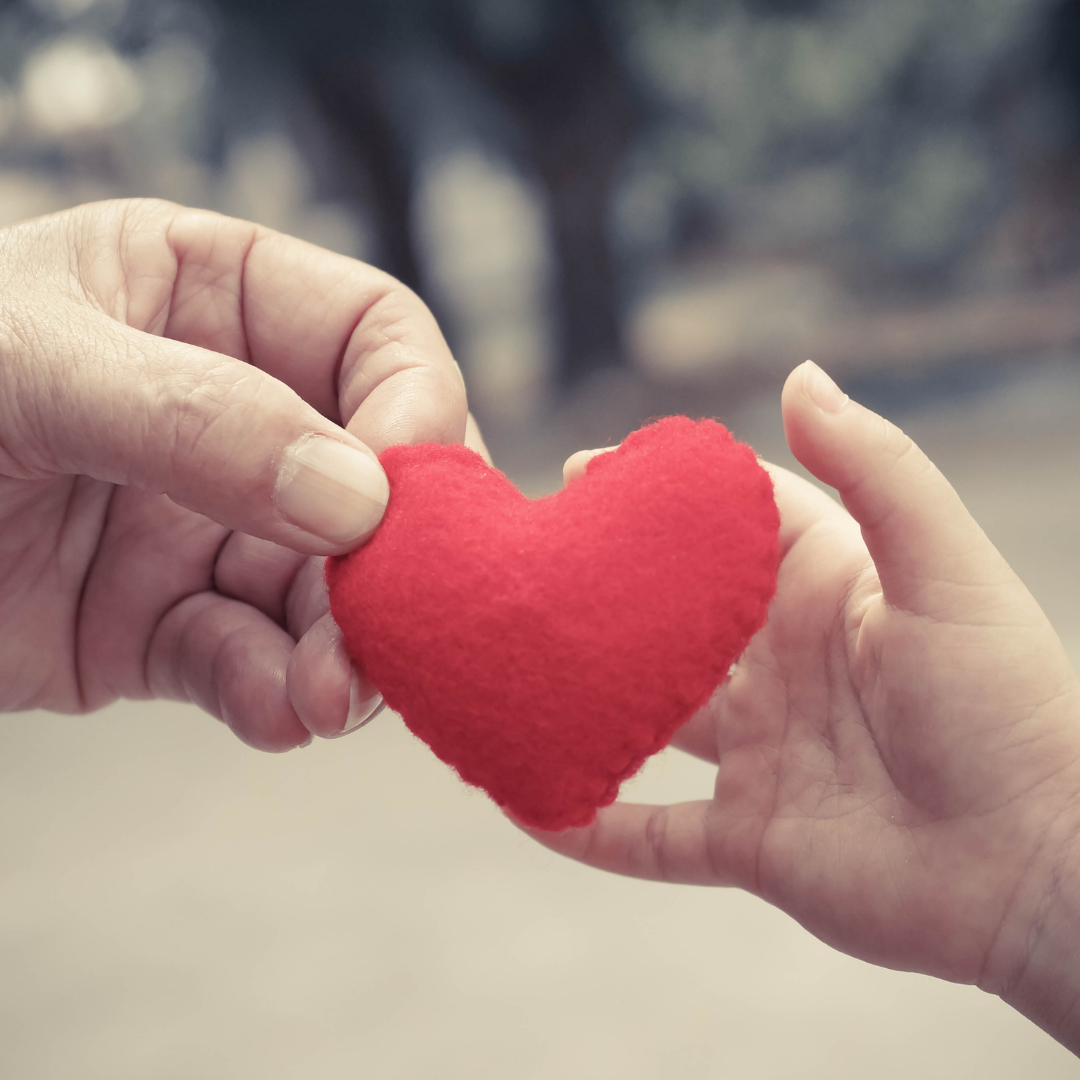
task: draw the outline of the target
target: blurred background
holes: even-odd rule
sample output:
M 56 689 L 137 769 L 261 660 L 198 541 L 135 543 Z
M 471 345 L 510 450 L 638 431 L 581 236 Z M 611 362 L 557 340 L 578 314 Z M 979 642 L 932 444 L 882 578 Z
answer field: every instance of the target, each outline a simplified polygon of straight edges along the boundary
M 472 401 L 498 463 L 531 494 L 553 490 L 570 451 L 615 442 L 648 417 L 670 412 L 718 416 L 767 457 L 792 466 L 779 423 L 778 390 L 791 366 L 813 356 L 855 396 L 903 425 L 932 455 L 1050 614 L 1076 661 L 1080 646 L 1080 1 L 1052 0 L 0 0 L 0 225 L 97 198 L 151 194 L 250 218 L 384 267 L 416 288 L 438 314 L 466 374 Z M 1070 1055 L 979 991 L 871 968 L 825 949 L 784 916 L 742 894 L 620 881 L 559 861 L 514 832 L 481 796 L 466 790 L 388 715 L 349 740 L 274 758 L 256 755 L 188 707 L 123 703 L 91 718 L 6 717 L 0 730 L 0 1075 L 15 1077 L 235 1077 L 704 1078 L 1080 1075 Z M 638 799 L 698 797 L 711 788 L 705 766 L 666 753 L 632 785 Z

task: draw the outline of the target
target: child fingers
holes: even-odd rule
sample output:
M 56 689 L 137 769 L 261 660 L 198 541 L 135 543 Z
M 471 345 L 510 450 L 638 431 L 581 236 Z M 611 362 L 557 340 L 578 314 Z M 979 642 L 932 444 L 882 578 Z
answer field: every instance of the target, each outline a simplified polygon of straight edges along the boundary
M 760 463 L 772 480 L 776 502 L 780 515 L 780 531 L 779 535 L 781 558 L 786 557 L 794 545 L 812 529 L 823 524 L 840 533 L 857 529 L 850 516 L 832 496 L 802 477 L 780 466 L 761 459 Z
M 599 811 L 592 824 L 581 828 L 552 832 L 523 827 L 528 834 L 549 849 L 593 867 L 626 876 L 673 883 L 709 885 L 740 885 L 733 870 L 717 863 L 709 838 L 711 814 L 715 812 L 714 804 L 703 800 L 664 806 L 618 803 Z
M 475 451 L 490 465 L 492 464 L 491 456 L 476 420 L 470 412 L 467 417 L 466 427 L 464 439 L 464 445 Z
M 714 764 L 719 760 L 718 742 L 713 704 L 709 703 L 695 714 L 677 730 L 671 744 L 686 753 Z
M 564 484 L 579 478 L 584 475 L 588 464 L 593 458 L 601 454 L 610 452 L 618 447 L 606 447 L 603 448 L 579 451 L 570 456 L 564 464 L 563 468 Z

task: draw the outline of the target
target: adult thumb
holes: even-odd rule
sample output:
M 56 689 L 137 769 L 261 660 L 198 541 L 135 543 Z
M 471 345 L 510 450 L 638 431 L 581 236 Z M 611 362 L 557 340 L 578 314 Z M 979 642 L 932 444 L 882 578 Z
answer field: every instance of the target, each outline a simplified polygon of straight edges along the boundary
M 173 501 L 229 527 L 313 554 L 336 554 L 350 549 L 367 537 L 380 522 L 389 497 L 388 482 L 373 450 L 320 414 L 287 385 L 254 366 L 228 356 L 137 331 L 105 319 L 92 321 L 81 341 L 78 362 L 64 364 L 65 379 L 37 409 L 37 460 L 45 470 L 88 475 L 101 480 L 167 494 Z

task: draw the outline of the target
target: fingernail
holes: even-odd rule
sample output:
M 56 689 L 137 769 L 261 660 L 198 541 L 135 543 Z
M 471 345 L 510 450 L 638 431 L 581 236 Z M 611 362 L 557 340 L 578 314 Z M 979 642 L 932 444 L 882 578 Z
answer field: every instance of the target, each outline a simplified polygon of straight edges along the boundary
M 849 399 L 825 371 L 812 361 L 805 361 L 806 373 L 804 380 L 804 387 L 808 396 L 822 410 L 829 413 L 837 413 L 846 405 Z
M 579 451 L 570 456 L 564 464 L 564 479 L 568 482 L 572 479 L 577 479 L 584 475 L 591 461 L 598 456 L 614 451 L 619 448 L 612 446 L 589 450 Z
M 313 741 L 313 736 L 309 734 L 307 738 L 303 742 L 299 743 L 297 748 L 306 748 L 312 745 Z
M 374 530 L 383 516 L 389 497 L 388 481 L 381 467 L 375 459 L 362 451 L 329 437 L 307 435 L 286 450 L 279 474 L 275 495 L 280 511 L 295 524 L 332 544 L 346 544 L 359 539 Z
M 362 684 L 357 676 L 353 675 L 350 684 L 349 707 L 347 718 L 341 731 L 328 737 L 337 738 L 363 727 L 377 716 L 385 707 L 385 703 L 380 693 L 376 691 L 372 694 L 372 688 L 369 683 Z

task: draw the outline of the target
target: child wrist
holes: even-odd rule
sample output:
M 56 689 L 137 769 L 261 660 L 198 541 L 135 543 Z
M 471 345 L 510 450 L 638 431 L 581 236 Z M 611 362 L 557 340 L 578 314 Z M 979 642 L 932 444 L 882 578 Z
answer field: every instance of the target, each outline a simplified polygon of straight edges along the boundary
M 1005 918 L 979 986 L 997 995 L 1075 1053 L 1080 1055 L 1080 804 L 1054 822 L 1030 871 L 1025 874 L 1011 908 L 1012 916 Z

